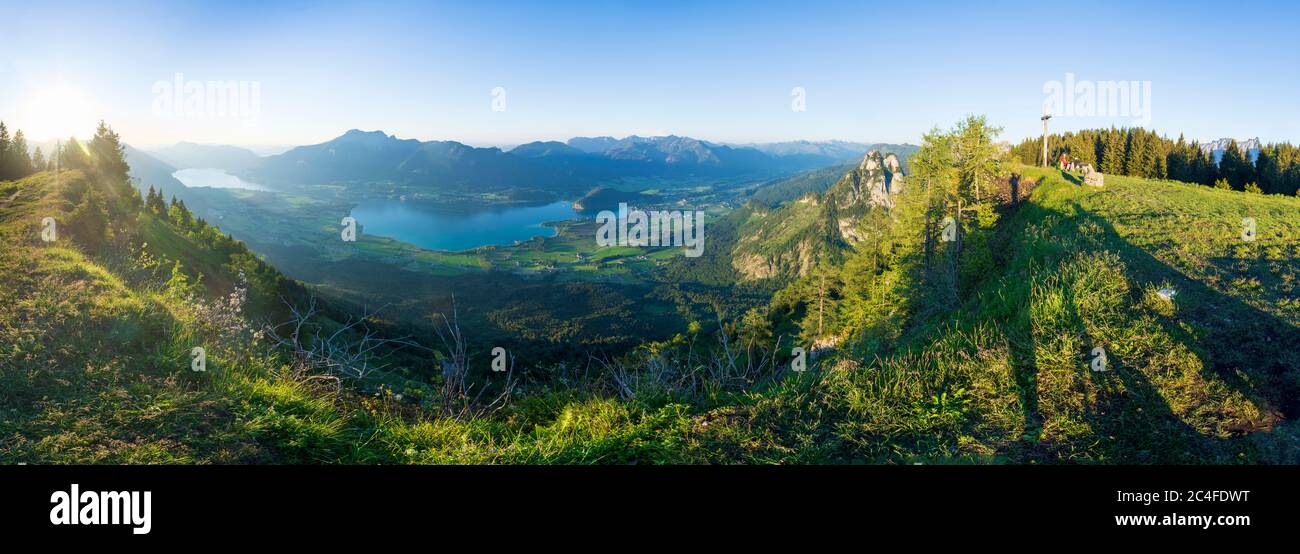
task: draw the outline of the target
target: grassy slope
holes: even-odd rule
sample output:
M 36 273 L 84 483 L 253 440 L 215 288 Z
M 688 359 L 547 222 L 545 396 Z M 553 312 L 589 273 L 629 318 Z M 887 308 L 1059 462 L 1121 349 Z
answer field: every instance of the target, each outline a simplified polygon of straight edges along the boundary
M 1003 225 L 998 242 L 1001 268 L 962 309 L 957 324 L 942 323 L 920 339 L 913 355 L 950 376 L 933 382 L 935 390 L 965 386 L 971 398 L 968 426 L 957 433 L 952 452 L 1025 459 L 1119 462 L 1219 462 L 1296 459 L 1295 427 L 1290 423 L 1300 366 L 1293 348 L 1297 323 L 1286 299 L 1294 299 L 1300 239 L 1300 202 L 1292 198 L 1260 197 L 1190 185 L 1108 176 L 1105 189 L 1080 188 L 1073 177 L 1026 168 L 1027 175 L 1041 180 L 1030 201 Z M 1259 241 L 1240 241 L 1240 219 L 1255 216 L 1261 230 Z M 1107 373 L 1088 370 L 1095 347 L 1105 348 L 1109 361 Z M 1155 295 L 1164 286 L 1179 290 L 1172 303 Z M 1292 251 L 1268 261 L 1261 253 L 1287 248 Z M 1268 284 L 1257 288 L 1232 285 L 1244 279 Z
M 48 214 L 63 222 L 68 212 L 50 175 L 43 173 L 19 182 L 20 199 L 0 213 L 0 229 L 6 247 L 0 251 L 0 345 L 0 380 L 5 394 L 0 399 L 0 459 L 34 462 L 257 462 L 287 459 L 275 441 L 259 442 L 259 435 L 286 425 L 299 425 L 305 436 L 314 433 L 313 401 L 297 384 L 271 379 L 263 367 L 250 364 L 233 371 L 215 371 L 205 374 L 188 371 L 190 347 L 206 343 L 186 304 L 163 293 L 160 287 L 133 288 L 120 276 L 88 256 L 65 237 L 49 245 L 37 241 L 37 221 Z M 191 268 L 204 268 L 220 282 L 219 266 L 202 251 L 155 219 L 142 219 L 142 232 L 159 254 L 169 249 Z M 85 179 L 79 172 L 63 172 L 63 182 Z M 218 354 L 212 366 L 227 370 Z
M 1020 387 L 1025 435 L 1044 439 L 1025 454 L 1046 453 L 1054 457 L 1126 461 L 1297 461 L 1295 423 L 1300 392 L 1300 359 L 1295 348 L 1300 317 L 1295 305 L 1300 266 L 1300 199 L 1267 197 L 1184 184 L 1108 176 L 1105 188 L 1078 187 L 1073 176 L 1030 169 L 1046 183 L 1002 239 L 1012 253 L 1009 274 L 983 291 L 988 304 L 999 309 L 1005 298 L 1020 298 L 1020 310 L 1006 327 L 1013 372 Z M 1095 345 L 1106 348 L 1112 371 L 1104 373 L 1077 370 Z M 1255 242 L 1241 239 L 1242 217 L 1255 217 L 1260 232 Z M 1178 291 L 1171 303 L 1155 293 L 1167 286 Z
M 148 283 L 131 283 L 65 238 L 48 245 L 39 241 L 38 221 L 48 214 L 63 222 L 69 210 L 50 174 L 39 174 L 15 183 L 0 183 L 6 193 L 19 193 L 0 213 L 0 375 L 0 463 L 361 463 L 523 461 L 598 461 L 612 455 L 642 457 L 633 443 L 658 416 L 602 399 L 568 403 L 565 395 L 523 401 L 509 419 L 462 421 L 427 417 L 389 393 L 365 397 L 294 372 L 254 343 L 219 346 L 190 303 Z M 147 215 L 137 224 L 157 256 L 177 255 L 187 267 L 202 269 L 212 282 L 230 281 L 220 273 L 219 261 L 162 222 Z M 200 374 L 189 370 L 189 351 L 194 344 L 208 346 L 208 371 Z M 84 179 L 78 172 L 63 172 L 63 182 Z
M 208 339 L 185 302 L 147 285 L 133 284 L 68 243 L 45 245 L 34 239 L 41 214 L 64 212 L 43 173 L 16 184 L 20 196 L 0 216 L 0 462 L 111 462 L 535 463 L 1032 461 L 1055 462 L 1296 462 L 1299 458 L 1292 408 L 1297 376 L 1296 339 L 1295 287 L 1300 201 L 1111 177 L 1105 189 L 1084 189 L 1048 173 L 1028 203 L 1002 224 L 999 268 L 954 318 L 915 329 L 903 354 L 866 363 L 842 359 L 833 369 L 789 377 L 763 391 L 737 396 L 719 395 L 696 407 L 659 397 L 627 402 L 576 391 L 535 391 L 494 417 L 464 420 L 426 415 L 388 394 L 361 397 L 289 371 L 274 357 L 237 347 L 210 351 L 208 373 L 188 372 L 188 348 Z M 184 239 L 157 222 L 143 221 L 151 242 L 182 253 Z M 1244 213 L 1259 220 L 1260 240 L 1244 246 L 1234 225 Z M 1086 369 L 1093 345 L 1106 347 L 1112 371 L 1097 374 Z M 1172 285 L 1180 291 L 1172 305 L 1153 295 L 1156 288 Z
M 912 330 L 900 355 L 867 363 L 844 360 L 812 382 L 795 384 L 709 416 L 718 422 L 707 435 L 736 439 L 738 458 L 757 461 L 894 460 L 1125 463 L 1300 462 L 1295 422 L 1298 375 L 1295 299 L 1300 242 L 1300 200 L 1254 196 L 1190 185 L 1110 177 L 1104 189 L 1083 188 L 1061 173 L 1022 168 L 1041 183 L 1030 200 L 1000 226 L 997 269 L 958 311 Z M 1255 217 L 1260 235 L 1254 243 L 1240 240 L 1241 217 Z M 1109 371 L 1095 373 L 1088 368 L 1095 346 L 1107 350 Z M 1173 303 L 1158 297 L 1155 291 L 1170 285 L 1179 291 Z

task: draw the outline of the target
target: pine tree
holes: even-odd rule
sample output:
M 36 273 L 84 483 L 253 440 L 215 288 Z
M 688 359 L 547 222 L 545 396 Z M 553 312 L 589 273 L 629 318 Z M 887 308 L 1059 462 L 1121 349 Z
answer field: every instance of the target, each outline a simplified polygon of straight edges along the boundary
M 42 171 L 46 170 L 47 164 L 40 147 L 38 145 L 34 150 L 31 158 L 31 162 L 34 171 Z
M 10 180 L 10 169 L 8 165 L 8 155 L 10 148 L 10 139 L 8 130 L 4 122 L 0 120 L 0 181 L 6 180 Z
M 1168 155 L 1172 147 L 1166 138 L 1155 136 L 1153 132 L 1152 148 L 1150 154 L 1150 159 L 1148 163 L 1152 166 L 1152 173 L 1151 177 L 1157 179 L 1167 179 L 1169 175 L 1168 168 Z
M 101 119 L 98 125 L 94 136 L 90 142 L 90 150 L 93 156 L 96 168 L 105 176 L 112 179 L 114 183 L 128 183 L 129 166 L 125 160 L 125 150 L 118 134 Z
M 1119 175 L 1124 173 L 1125 163 L 1125 141 L 1126 137 L 1124 132 L 1112 128 L 1106 135 L 1104 144 L 1100 170 L 1106 174 L 1114 174 Z
M 192 224 L 192 215 L 182 200 L 178 200 L 173 195 L 171 205 L 169 209 L 169 216 L 178 226 L 184 229 L 189 229 Z
M 1255 171 L 1259 186 L 1264 193 L 1271 194 L 1285 193 L 1282 189 L 1281 179 L 1282 175 L 1278 163 L 1278 151 L 1276 147 L 1261 147 L 1255 163 Z
M 1195 157 L 1194 161 L 1196 181 L 1195 182 L 1209 186 L 1216 185 L 1220 178 L 1218 168 L 1215 164 L 1212 157 L 1212 153 L 1200 147 L 1199 144 L 1193 144 Z
M 125 159 L 125 148 L 116 132 L 101 119 L 98 125 L 94 136 L 90 142 L 90 150 L 93 157 L 96 170 L 105 179 L 117 198 L 110 205 L 114 212 L 115 216 L 119 216 L 136 213 L 144 206 L 140 195 L 131 184 L 129 176 L 129 166 Z M 127 219 L 118 217 L 114 219 Z
M 161 193 L 157 192 L 153 186 L 150 186 L 147 192 L 146 199 L 146 207 L 154 214 L 162 215 L 166 213 L 167 209 L 166 203 L 164 201 Z
M 1236 141 L 1231 139 L 1218 165 L 1222 178 L 1226 180 L 1234 189 L 1241 190 L 1249 177 L 1244 167 L 1249 163 L 1244 158 Z
M 69 216 L 69 226 L 75 238 L 91 252 L 98 250 L 107 238 L 108 224 L 108 217 L 105 211 L 103 201 L 99 193 L 92 188 L 83 195 L 80 203 Z
M 1129 134 L 1129 146 L 1127 155 L 1125 159 L 1125 167 L 1124 174 L 1134 176 L 1146 178 L 1152 176 L 1154 172 L 1153 164 L 1149 163 L 1153 160 L 1152 146 L 1143 129 L 1136 129 Z
M 959 123 L 954 131 L 958 170 L 958 176 L 961 186 L 974 202 L 982 202 L 990 196 L 993 184 L 1001 169 L 994 138 L 1001 133 L 1001 129 L 989 126 L 984 116 L 971 116 Z
M 8 169 L 10 178 L 13 179 L 24 177 L 32 173 L 31 160 L 28 154 L 28 146 L 25 139 L 24 133 L 20 130 L 16 130 L 11 140 L 4 164 Z
M 1070 142 L 1070 154 L 1073 159 L 1077 159 L 1080 163 L 1090 165 L 1097 167 L 1096 153 L 1094 139 L 1089 135 L 1085 133 L 1079 133 L 1074 136 Z
M 1184 155 L 1186 145 L 1184 137 L 1180 134 L 1178 141 L 1169 149 L 1164 158 L 1164 163 L 1166 170 L 1166 176 L 1170 179 L 1187 181 L 1182 178 L 1185 165 L 1185 159 Z
M 85 147 L 74 137 L 70 137 L 68 140 L 59 146 L 58 160 L 62 170 L 85 170 L 90 168 L 91 164 L 86 152 Z
M 919 200 L 923 207 L 924 213 L 921 232 L 923 259 L 921 281 L 940 305 L 949 305 L 957 300 L 955 264 L 943 261 L 955 257 L 955 251 L 950 252 L 943 247 L 952 243 L 940 241 L 944 231 L 944 220 L 949 217 L 959 222 L 961 214 L 954 212 L 951 207 L 957 205 L 958 181 L 956 167 L 956 159 L 951 136 L 936 128 L 923 136 L 922 145 L 908 161 L 913 173 L 909 178 L 910 186 L 904 194 L 922 193 L 926 196 Z

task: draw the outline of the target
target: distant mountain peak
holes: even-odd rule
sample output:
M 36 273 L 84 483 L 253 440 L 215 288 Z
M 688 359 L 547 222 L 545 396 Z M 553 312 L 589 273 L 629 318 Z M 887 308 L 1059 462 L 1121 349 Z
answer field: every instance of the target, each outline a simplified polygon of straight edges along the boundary
M 536 141 L 517 146 L 509 150 L 510 154 L 518 156 L 531 157 L 558 156 L 585 156 L 589 153 L 562 142 L 556 141 Z
M 1228 137 L 1206 142 L 1201 144 L 1202 149 L 1214 150 L 1216 149 L 1221 150 L 1226 148 L 1231 142 L 1235 141 L 1240 149 L 1258 148 L 1260 145 L 1260 141 L 1257 137 L 1248 139 L 1236 139 Z
M 255 166 L 263 159 L 252 151 L 242 147 L 218 144 L 204 144 L 182 141 L 173 145 L 149 149 L 149 154 L 178 169 L 201 168 L 213 168 L 236 172 L 245 170 Z
M 1235 141 L 1239 152 L 1253 163 L 1258 156 L 1261 146 L 1261 141 L 1257 138 L 1244 139 L 1240 140 L 1229 138 L 1222 138 L 1212 141 L 1205 142 L 1200 144 L 1201 150 L 1207 154 L 1211 155 L 1216 164 L 1222 159 L 1223 154 L 1231 144 Z

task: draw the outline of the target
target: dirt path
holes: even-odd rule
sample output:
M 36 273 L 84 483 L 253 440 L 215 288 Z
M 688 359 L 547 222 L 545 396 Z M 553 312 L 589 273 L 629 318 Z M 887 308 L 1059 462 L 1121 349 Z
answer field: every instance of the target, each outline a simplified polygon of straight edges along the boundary
M 0 209 L 7 208 L 11 203 L 15 201 L 21 192 L 21 189 L 15 191 L 10 197 L 4 200 L 0 200 Z

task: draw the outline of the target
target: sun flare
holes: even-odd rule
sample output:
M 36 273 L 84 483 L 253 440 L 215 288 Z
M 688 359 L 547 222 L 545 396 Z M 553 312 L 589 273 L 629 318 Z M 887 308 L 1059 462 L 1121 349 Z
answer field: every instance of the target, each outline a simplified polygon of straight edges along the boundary
M 19 127 L 33 140 L 65 139 L 74 135 L 81 137 L 89 136 L 99 118 L 93 98 L 77 89 L 63 84 L 35 90 L 21 106 Z

